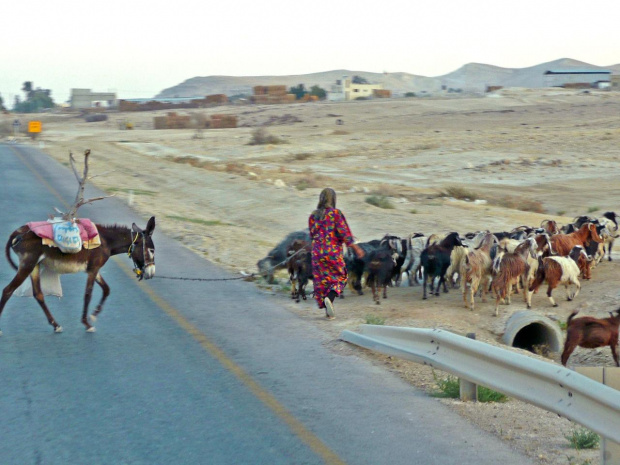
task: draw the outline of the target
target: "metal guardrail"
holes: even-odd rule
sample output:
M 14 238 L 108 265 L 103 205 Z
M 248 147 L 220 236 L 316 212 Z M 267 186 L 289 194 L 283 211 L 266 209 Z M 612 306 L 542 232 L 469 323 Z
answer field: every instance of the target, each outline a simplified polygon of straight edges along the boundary
M 615 442 L 620 443 L 620 392 L 561 366 L 545 362 L 482 342 L 437 329 L 406 328 L 385 326 L 362 325 L 359 333 L 346 330 L 341 333 L 341 339 L 365 348 L 431 366 L 537 406 L 570 419 Z

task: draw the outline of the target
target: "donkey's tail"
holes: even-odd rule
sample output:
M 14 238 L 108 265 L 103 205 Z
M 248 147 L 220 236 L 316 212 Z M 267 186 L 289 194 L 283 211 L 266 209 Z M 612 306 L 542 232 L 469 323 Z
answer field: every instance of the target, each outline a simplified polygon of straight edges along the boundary
M 9 238 L 6 245 L 5 249 L 6 257 L 10 265 L 16 270 L 18 269 L 18 266 L 14 263 L 10 253 L 13 245 L 20 240 L 18 236 L 20 235 L 16 232 L 13 232 Z

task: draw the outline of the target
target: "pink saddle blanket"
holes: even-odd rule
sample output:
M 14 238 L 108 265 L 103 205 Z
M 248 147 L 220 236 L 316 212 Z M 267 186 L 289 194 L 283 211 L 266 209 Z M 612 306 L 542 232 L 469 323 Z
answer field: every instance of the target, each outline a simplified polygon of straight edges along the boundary
M 54 240 L 53 229 L 53 223 L 46 221 L 41 221 L 37 222 L 30 222 L 26 225 L 40 238 Z M 76 221 L 80 232 L 80 236 L 83 242 L 87 242 L 92 239 L 98 236 L 98 231 L 94 223 L 88 219 L 78 219 Z

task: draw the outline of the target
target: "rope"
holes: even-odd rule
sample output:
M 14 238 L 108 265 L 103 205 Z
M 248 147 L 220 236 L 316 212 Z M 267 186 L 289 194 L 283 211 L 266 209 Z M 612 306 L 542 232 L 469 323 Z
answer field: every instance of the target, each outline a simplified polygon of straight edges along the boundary
M 264 273 L 250 273 L 252 274 L 243 275 L 239 277 L 229 278 L 197 278 L 177 277 L 163 276 L 155 275 L 154 278 L 174 280 L 193 281 L 201 281 L 205 282 L 210 281 L 226 281 L 239 280 L 251 278 L 262 275 Z M 265 273 L 275 269 L 280 266 L 285 264 L 292 258 L 296 255 L 305 249 L 300 249 L 283 261 L 267 269 Z
M 244 279 L 251 278 L 257 276 L 257 274 L 253 273 L 248 275 L 232 278 L 197 278 L 175 277 L 163 276 L 155 275 L 154 278 L 163 279 L 175 280 L 194 281 L 228 281 Z

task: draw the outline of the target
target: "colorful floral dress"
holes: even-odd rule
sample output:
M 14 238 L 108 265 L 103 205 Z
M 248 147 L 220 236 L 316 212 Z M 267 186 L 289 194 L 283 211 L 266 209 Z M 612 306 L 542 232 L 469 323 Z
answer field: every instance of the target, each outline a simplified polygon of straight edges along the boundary
M 343 256 L 343 244 L 349 245 L 353 243 L 354 239 L 344 216 L 340 209 L 326 208 L 324 218 L 320 220 L 311 215 L 309 219 L 309 228 L 312 241 L 312 266 L 314 290 L 314 297 L 320 308 L 325 308 L 324 299 L 331 289 L 340 295 L 346 284 L 348 276 Z

